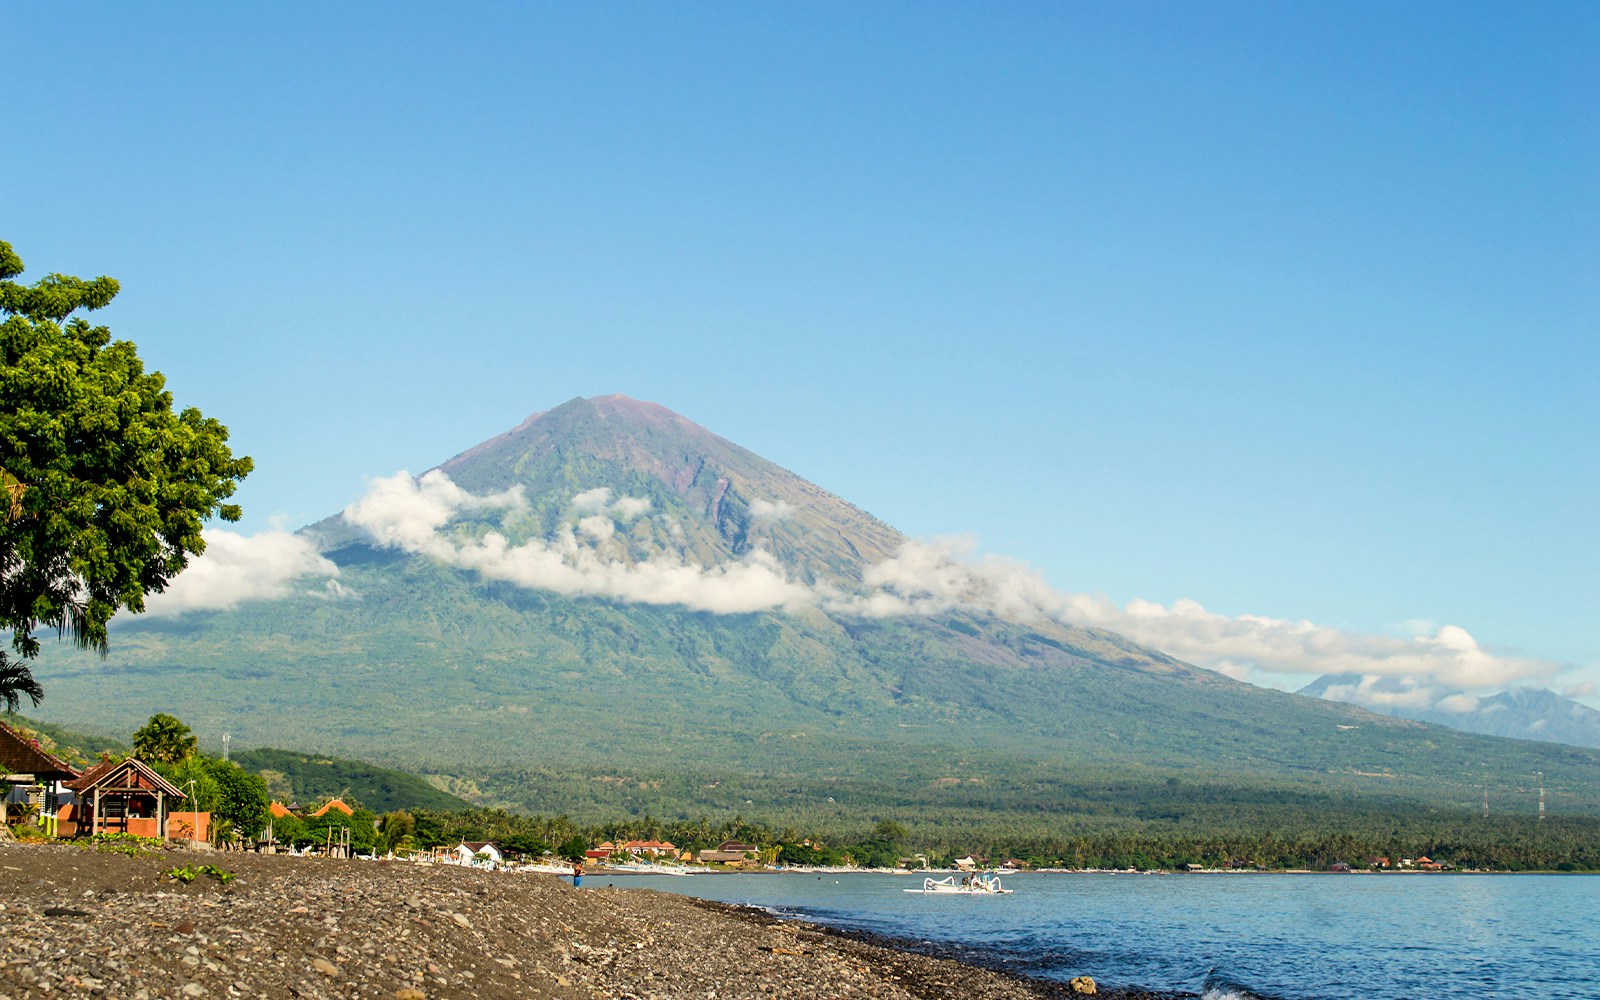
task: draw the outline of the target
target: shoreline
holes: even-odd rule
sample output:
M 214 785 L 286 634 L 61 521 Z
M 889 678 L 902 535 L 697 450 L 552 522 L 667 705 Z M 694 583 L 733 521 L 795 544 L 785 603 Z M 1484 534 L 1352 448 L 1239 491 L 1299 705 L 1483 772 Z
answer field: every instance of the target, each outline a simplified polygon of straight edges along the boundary
M 982 961 L 982 951 L 887 935 L 862 930 L 833 927 L 799 919 L 780 917 L 763 908 L 685 896 L 699 907 L 761 926 L 771 925 L 803 928 L 810 932 L 826 937 L 905 955 L 931 959 L 1005 978 L 1031 991 L 1030 995 L 1045 998 L 1077 998 L 1083 995 L 1072 991 L 1066 982 L 1025 975 Z M 1136 987 L 1112 987 L 1097 983 L 1096 997 L 1112 1000 L 1194 1000 L 1199 994 L 1183 991 L 1152 990 Z M 959 996 L 964 994 L 946 993 L 940 995 Z
M 8 930 L 0 949 L 0 996 L 106 996 L 145 1000 L 173 997 L 382 997 L 404 1000 L 469 997 L 479 1000 L 606 998 L 649 1000 L 747 997 L 1022 1000 L 1076 996 L 1065 983 L 1022 977 L 931 946 L 780 918 L 767 911 L 644 889 L 572 887 L 555 876 L 385 862 L 316 859 L 172 848 L 130 856 L 64 844 L 4 844 L 0 846 L 0 920 Z M 1096 995 L 1117 1000 L 1178 1000 L 1195 994 L 1102 988 Z M 173 871 L 192 873 L 193 881 L 178 881 Z

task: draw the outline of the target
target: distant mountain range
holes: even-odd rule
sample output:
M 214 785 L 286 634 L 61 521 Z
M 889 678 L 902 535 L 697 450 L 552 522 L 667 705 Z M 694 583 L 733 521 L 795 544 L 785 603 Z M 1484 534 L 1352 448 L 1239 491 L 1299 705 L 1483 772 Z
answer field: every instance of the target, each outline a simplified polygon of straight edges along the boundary
M 1484 735 L 1600 748 L 1600 712 L 1543 688 L 1519 687 L 1486 696 L 1475 696 L 1461 691 L 1432 689 L 1407 678 L 1364 677 L 1356 674 L 1324 675 L 1299 690 L 1300 694 L 1353 704 L 1380 713 Z
M 1512 780 L 1544 770 L 1564 808 L 1600 811 L 1600 753 L 1491 739 L 1237 682 L 1101 630 L 1072 627 L 1036 614 L 1016 582 L 972 571 L 937 546 L 912 540 L 842 499 L 658 405 L 611 396 L 573 400 L 455 456 L 424 476 L 381 479 L 362 500 L 302 531 L 339 568 L 335 586 L 302 588 L 232 609 L 120 622 L 106 659 L 54 649 L 39 667 L 48 718 L 128 732 L 157 710 L 175 713 L 205 738 L 357 758 L 426 773 L 438 787 L 476 801 L 587 816 L 749 814 L 826 818 L 899 813 L 980 815 L 1007 807 L 1064 824 L 1086 782 L 1102 788 L 1195 781 L 1355 800 L 1409 800 L 1470 807 L 1485 760 Z

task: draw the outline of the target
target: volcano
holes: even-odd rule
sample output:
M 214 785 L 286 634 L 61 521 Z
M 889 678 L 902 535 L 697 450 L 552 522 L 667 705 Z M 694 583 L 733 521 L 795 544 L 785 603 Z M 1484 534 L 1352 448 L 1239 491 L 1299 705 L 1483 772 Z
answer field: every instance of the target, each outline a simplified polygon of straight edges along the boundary
M 1073 780 L 1196 781 L 1471 804 L 1486 759 L 1514 773 L 1561 773 L 1574 789 L 1600 787 L 1600 754 L 1470 735 L 1235 681 L 1105 631 L 1075 627 L 1050 614 L 1036 576 L 989 572 L 940 545 L 911 539 L 846 501 L 657 404 L 608 396 L 568 401 L 421 474 L 380 480 L 359 502 L 300 531 L 339 569 L 334 583 L 221 610 L 119 622 L 106 659 L 53 650 L 37 671 L 49 694 L 44 713 L 56 720 L 129 732 L 158 710 L 178 715 L 210 742 L 228 731 L 237 746 L 266 745 L 356 756 L 428 774 L 447 789 L 487 803 L 578 815 L 643 810 L 669 816 L 736 810 L 790 815 L 900 808 L 1065 808 Z

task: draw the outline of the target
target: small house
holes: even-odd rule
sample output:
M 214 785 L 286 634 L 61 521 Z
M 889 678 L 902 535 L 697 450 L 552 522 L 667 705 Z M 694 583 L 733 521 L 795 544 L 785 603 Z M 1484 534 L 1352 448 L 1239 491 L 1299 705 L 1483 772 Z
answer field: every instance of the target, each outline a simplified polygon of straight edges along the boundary
M 79 813 L 75 818 L 78 831 L 87 833 L 118 832 L 147 837 L 165 837 L 170 800 L 183 799 L 182 792 L 142 761 L 131 757 L 121 761 L 107 760 L 91 767 L 79 777 L 64 784 L 76 794 Z
M 501 853 L 492 842 L 461 842 L 454 850 L 455 859 L 461 864 L 491 867 L 499 865 L 502 859 Z
M 721 843 L 714 849 L 701 850 L 697 859 L 702 863 L 711 863 L 742 864 L 761 852 L 759 846 L 734 840 L 729 840 Z
M 12 806 L 29 805 L 37 807 L 36 823 L 44 832 L 59 836 L 71 836 L 76 830 L 72 819 L 74 795 L 67 787 L 67 783 L 79 777 L 79 772 L 66 762 L 43 749 L 38 740 L 31 739 L 0 721 L 0 808 L 0 822 L 6 822 Z

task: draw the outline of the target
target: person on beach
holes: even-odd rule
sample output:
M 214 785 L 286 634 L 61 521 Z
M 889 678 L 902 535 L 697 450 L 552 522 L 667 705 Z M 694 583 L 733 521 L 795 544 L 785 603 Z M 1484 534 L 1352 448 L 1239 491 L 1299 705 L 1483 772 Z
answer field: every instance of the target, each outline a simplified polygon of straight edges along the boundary
M 580 887 L 583 874 L 583 863 L 580 861 L 574 863 L 572 873 L 573 884 L 574 888 Z

